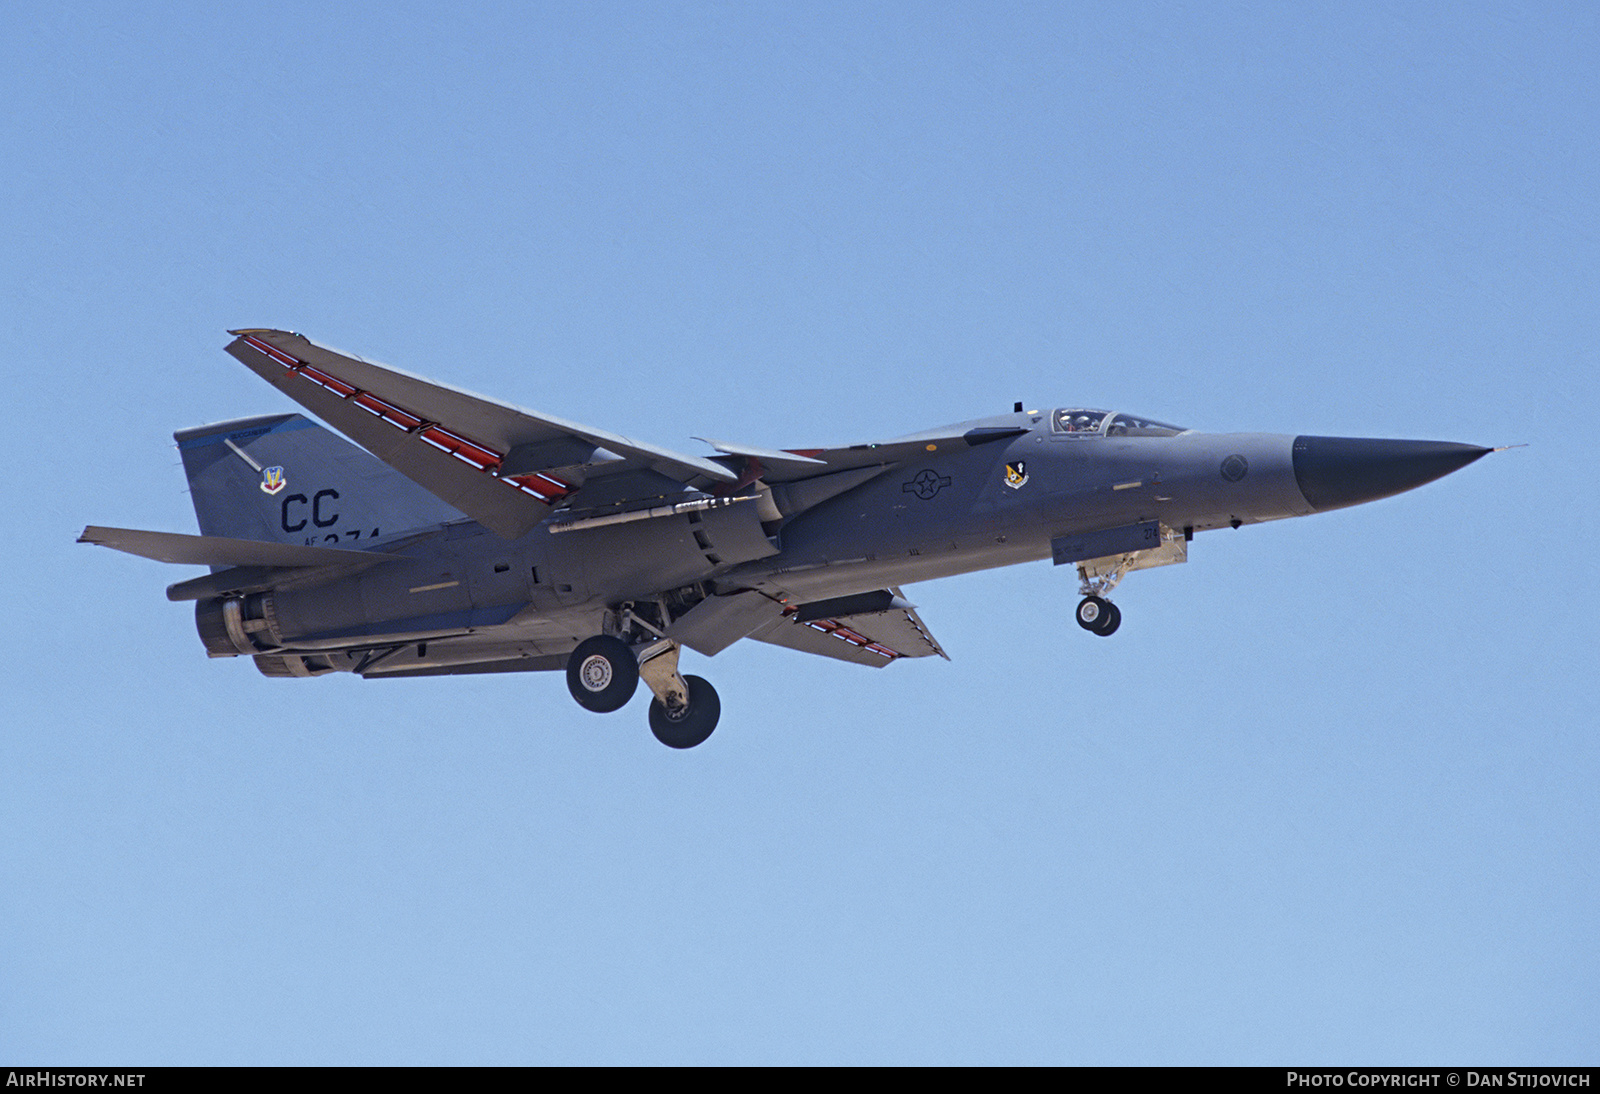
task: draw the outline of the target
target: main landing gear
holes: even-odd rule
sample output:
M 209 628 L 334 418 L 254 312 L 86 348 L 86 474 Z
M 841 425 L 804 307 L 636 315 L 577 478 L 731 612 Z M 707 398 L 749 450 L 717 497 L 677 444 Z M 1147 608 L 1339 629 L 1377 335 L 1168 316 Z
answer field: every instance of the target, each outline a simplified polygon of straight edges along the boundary
M 690 675 L 682 678 L 686 685 L 687 701 L 675 707 L 668 707 L 659 697 L 651 700 L 648 717 L 652 732 L 661 743 L 676 749 L 692 748 L 706 740 L 715 728 L 720 717 L 720 699 L 712 685 L 701 677 Z
M 587 710 L 609 714 L 627 704 L 642 679 L 654 694 L 648 714 L 651 731 L 661 743 L 676 749 L 687 749 L 703 743 L 713 732 L 720 717 L 720 698 L 711 683 L 697 676 L 678 674 L 679 643 L 647 633 L 657 629 L 648 627 L 644 642 L 631 645 L 617 635 L 603 634 L 584 640 L 570 655 L 566 671 L 568 687 L 574 699 Z M 638 622 L 624 614 L 625 622 Z
M 567 683 L 573 698 L 586 709 L 596 713 L 610 713 L 626 705 L 635 692 L 640 676 L 637 660 L 627 643 L 612 635 L 599 635 L 581 642 L 570 656 L 567 668 Z

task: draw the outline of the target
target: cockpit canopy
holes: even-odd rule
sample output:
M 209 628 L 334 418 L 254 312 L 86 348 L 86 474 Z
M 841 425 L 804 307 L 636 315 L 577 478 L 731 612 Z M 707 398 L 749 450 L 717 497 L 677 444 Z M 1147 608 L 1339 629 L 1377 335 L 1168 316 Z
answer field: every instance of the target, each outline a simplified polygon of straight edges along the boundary
M 1129 437 L 1172 436 L 1187 431 L 1183 428 L 1131 414 L 1079 408 L 1060 408 L 1052 412 L 1052 431 L 1057 434 L 1081 436 L 1125 436 Z

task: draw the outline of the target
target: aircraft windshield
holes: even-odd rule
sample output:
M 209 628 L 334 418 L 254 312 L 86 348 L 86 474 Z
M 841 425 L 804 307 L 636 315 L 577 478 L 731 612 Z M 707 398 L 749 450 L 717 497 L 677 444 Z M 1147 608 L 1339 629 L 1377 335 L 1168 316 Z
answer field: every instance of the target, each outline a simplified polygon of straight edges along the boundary
M 1085 409 L 1058 409 L 1053 412 L 1052 430 L 1057 433 L 1098 434 L 1107 412 Z
M 1173 436 L 1186 431 L 1182 428 L 1135 415 L 1077 408 L 1062 408 L 1054 411 L 1052 417 L 1052 429 L 1054 433 L 1087 436 Z
M 1124 413 L 1115 414 L 1106 428 L 1107 434 L 1113 436 L 1172 436 L 1185 431 L 1183 428 Z

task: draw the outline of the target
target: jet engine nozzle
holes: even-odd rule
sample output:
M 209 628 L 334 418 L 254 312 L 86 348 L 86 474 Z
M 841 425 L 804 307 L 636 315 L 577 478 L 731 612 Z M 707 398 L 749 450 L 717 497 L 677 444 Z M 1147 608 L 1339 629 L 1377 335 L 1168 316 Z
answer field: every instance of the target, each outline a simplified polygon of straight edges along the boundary
M 1307 436 L 1296 436 L 1293 446 L 1293 466 L 1300 492 L 1315 511 L 1327 511 L 1372 501 L 1413 489 L 1451 473 L 1482 457 L 1493 449 L 1473 445 L 1449 442 Z
M 282 646 L 281 636 L 277 634 L 272 593 L 256 593 L 248 596 L 197 600 L 195 608 L 196 627 L 209 657 L 216 658 L 255 654 Z

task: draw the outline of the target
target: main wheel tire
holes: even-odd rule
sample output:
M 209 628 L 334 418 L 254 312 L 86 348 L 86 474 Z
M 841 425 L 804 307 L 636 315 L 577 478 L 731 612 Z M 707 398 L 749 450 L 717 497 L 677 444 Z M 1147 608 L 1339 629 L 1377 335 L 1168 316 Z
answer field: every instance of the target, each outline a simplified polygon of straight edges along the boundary
M 569 690 L 575 700 L 587 710 L 598 713 L 610 713 L 626 705 L 636 690 L 639 678 L 637 660 L 628 645 L 620 639 L 609 635 L 600 635 L 588 639 L 579 644 L 570 656 L 566 672 Z
M 1115 604 L 1107 602 L 1107 612 L 1104 616 L 1099 626 L 1093 629 L 1093 633 L 1101 637 L 1108 637 L 1118 629 L 1122 620 L 1122 614 Z
M 1088 631 L 1098 632 L 1098 628 L 1105 625 L 1105 621 L 1114 607 L 1107 601 L 1100 597 L 1091 595 L 1084 598 L 1077 607 L 1076 618 L 1079 626 Z
M 649 724 L 654 735 L 661 743 L 676 749 L 692 748 L 704 742 L 715 729 L 720 717 L 720 699 L 712 684 L 699 676 L 688 675 L 683 678 L 688 689 L 688 705 L 674 717 L 659 699 L 652 699 L 649 710 Z

